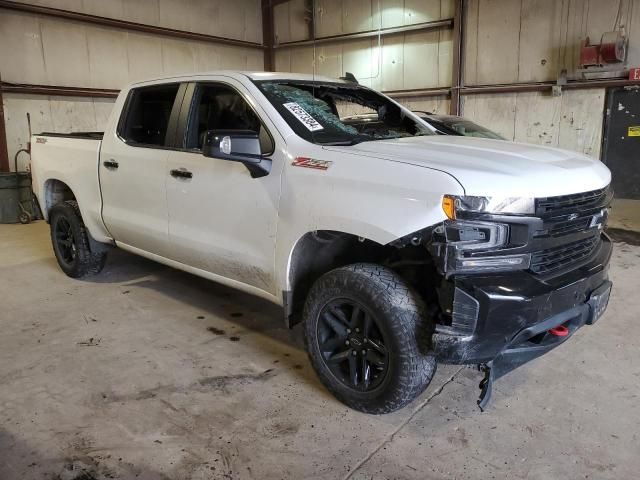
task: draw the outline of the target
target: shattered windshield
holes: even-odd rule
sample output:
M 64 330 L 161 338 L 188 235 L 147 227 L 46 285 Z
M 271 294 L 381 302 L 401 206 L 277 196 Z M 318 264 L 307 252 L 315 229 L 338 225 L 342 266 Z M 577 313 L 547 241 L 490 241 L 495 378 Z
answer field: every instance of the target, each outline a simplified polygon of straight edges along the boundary
M 296 134 L 308 141 L 318 144 L 345 145 L 353 145 L 361 142 L 433 134 L 428 129 L 412 119 L 404 110 L 384 96 L 374 91 L 355 85 L 307 81 L 279 80 L 275 81 L 255 81 L 258 87 L 279 112 Z M 355 114 L 377 114 L 378 121 L 369 128 L 357 128 L 348 118 Z

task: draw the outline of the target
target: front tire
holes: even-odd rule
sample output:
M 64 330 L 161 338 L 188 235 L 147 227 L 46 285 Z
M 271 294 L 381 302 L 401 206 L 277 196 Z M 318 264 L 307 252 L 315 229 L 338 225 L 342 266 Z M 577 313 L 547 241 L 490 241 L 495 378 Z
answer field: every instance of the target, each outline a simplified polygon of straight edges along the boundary
M 60 267 L 69 277 L 76 278 L 97 274 L 103 269 L 106 261 L 106 252 L 91 252 L 87 230 L 84 224 L 76 201 L 65 201 L 54 206 L 50 213 L 50 227 L 51 237 L 54 253 Z
M 309 292 L 304 309 L 304 337 L 311 362 L 323 384 L 341 401 L 350 407 L 366 413 L 377 414 L 389 413 L 405 406 L 423 392 L 429 384 L 436 370 L 436 359 L 428 350 L 433 325 L 426 312 L 424 302 L 400 276 L 390 269 L 374 264 L 355 264 L 330 271 L 317 280 Z

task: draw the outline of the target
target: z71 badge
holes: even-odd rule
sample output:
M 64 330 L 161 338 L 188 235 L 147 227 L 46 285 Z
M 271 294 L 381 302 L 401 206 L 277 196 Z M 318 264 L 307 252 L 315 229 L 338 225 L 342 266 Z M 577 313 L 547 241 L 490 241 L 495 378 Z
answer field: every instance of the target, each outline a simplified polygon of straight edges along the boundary
M 309 168 L 321 170 L 327 170 L 330 166 L 332 162 L 331 161 L 327 161 L 310 158 L 304 157 L 297 157 L 292 163 L 293 167 L 294 166 Z

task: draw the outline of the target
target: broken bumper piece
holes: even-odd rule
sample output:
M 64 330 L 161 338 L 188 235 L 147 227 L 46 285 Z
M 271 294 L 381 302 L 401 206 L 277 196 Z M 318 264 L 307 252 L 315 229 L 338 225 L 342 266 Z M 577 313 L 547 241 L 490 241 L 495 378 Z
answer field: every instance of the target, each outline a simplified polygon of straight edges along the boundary
M 544 354 L 566 341 L 581 327 L 595 323 L 606 309 L 612 285 L 608 278 L 608 266 L 611 253 L 611 244 L 607 239 L 591 262 L 560 277 L 544 279 L 525 272 L 499 276 L 469 277 L 457 279 L 451 326 L 438 326 L 432 338 L 434 350 L 440 362 L 458 364 L 478 364 L 485 375 L 480 385 L 481 393 L 478 403 L 483 410 L 489 402 L 493 382 L 519 366 Z

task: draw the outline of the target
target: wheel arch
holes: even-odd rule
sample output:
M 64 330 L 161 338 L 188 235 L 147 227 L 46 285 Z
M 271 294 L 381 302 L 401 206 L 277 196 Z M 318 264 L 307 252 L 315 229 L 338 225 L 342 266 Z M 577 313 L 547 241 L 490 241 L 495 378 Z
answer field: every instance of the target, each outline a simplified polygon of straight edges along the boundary
M 52 207 L 62 202 L 70 200 L 77 200 L 76 196 L 70 186 L 65 182 L 56 178 L 49 178 L 44 182 L 43 187 L 42 210 L 45 219 L 49 222 L 49 213 Z
M 398 260 L 410 256 L 418 259 L 426 265 L 432 266 L 433 262 L 430 254 L 423 244 L 430 235 L 432 226 L 425 229 L 384 244 L 380 242 L 349 232 L 334 230 L 317 230 L 307 232 L 300 236 L 291 248 L 286 271 L 286 286 L 283 292 L 283 302 L 286 326 L 290 328 L 301 321 L 300 316 L 307 294 L 316 280 L 326 273 L 334 269 L 355 263 L 375 263 L 388 266 L 398 271 L 402 276 L 402 268 L 398 268 Z M 435 268 L 431 268 L 431 273 L 435 273 Z

